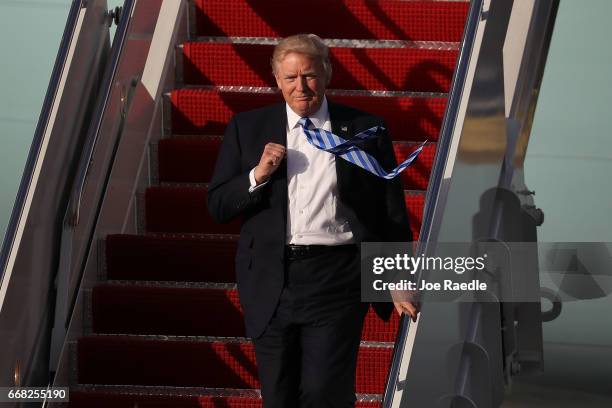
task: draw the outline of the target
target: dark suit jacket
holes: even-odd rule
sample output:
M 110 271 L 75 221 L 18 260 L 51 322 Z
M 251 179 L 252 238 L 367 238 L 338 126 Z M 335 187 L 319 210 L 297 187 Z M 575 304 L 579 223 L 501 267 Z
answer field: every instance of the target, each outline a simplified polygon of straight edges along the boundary
M 287 219 L 287 177 L 286 160 L 282 163 L 265 186 L 249 195 L 249 172 L 258 164 L 265 145 L 270 142 L 286 145 L 286 107 L 285 102 L 246 112 L 236 114 L 228 124 L 217 161 L 213 177 L 208 189 L 208 206 L 211 216 L 218 222 L 225 223 L 241 215 L 243 220 L 236 257 L 236 273 L 240 300 L 244 310 L 247 336 L 258 337 L 263 331 L 273 314 L 284 283 L 284 253 Z M 336 166 L 339 199 L 346 209 L 347 217 L 357 243 L 364 241 L 412 241 L 405 204 L 403 190 L 399 176 L 389 181 L 375 176 L 347 161 L 337 157 Z M 383 123 L 383 119 L 350 107 L 333 103 L 327 99 L 333 133 L 347 139 L 364 130 Z M 396 166 L 396 162 L 390 139 L 385 131 L 377 140 L 368 140 L 362 148 L 375 157 L 385 169 L 389 170 Z M 391 303 L 373 305 L 379 316 L 386 320 L 394 307 Z

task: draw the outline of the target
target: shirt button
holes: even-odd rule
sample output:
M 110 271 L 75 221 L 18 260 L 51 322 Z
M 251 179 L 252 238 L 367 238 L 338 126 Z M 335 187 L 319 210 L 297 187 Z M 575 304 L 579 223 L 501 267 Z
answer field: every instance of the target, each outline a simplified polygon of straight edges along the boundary
M 302 238 L 302 235 L 298 234 L 297 237 L 298 238 Z
M 302 214 L 305 212 L 302 210 L 299 211 L 301 215 Z

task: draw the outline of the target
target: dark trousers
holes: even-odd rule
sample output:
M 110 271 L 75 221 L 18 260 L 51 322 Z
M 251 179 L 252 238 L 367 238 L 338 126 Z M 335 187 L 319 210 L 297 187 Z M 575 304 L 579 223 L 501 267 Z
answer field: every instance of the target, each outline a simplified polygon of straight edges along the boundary
M 311 257 L 287 261 L 285 269 L 285 284 L 275 313 L 262 335 L 254 341 L 264 408 L 294 408 L 325 407 L 342 408 L 355 407 L 355 371 L 362 327 L 368 304 L 360 302 L 360 269 L 358 248 L 354 246 L 341 246 Z

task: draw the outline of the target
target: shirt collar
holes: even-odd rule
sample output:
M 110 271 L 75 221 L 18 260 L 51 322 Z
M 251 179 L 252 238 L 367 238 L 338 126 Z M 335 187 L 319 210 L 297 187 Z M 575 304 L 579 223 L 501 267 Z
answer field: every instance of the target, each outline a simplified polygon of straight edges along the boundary
M 309 116 L 313 124 L 317 128 L 322 128 L 329 117 L 328 106 L 326 96 L 324 96 L 322 103 L 319 109 L 313 114 Z M 286 104 L 287 119 L 287 123 L 289 130 L 294 129 L 301 117 L 292 110 L 288 104 Z

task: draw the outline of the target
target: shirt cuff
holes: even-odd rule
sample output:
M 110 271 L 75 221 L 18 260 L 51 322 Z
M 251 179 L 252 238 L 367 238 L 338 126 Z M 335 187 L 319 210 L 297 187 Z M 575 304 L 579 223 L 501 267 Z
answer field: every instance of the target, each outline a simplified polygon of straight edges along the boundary
M 259 189 L 268 183 L 268 180 L 260 184 L 257 184 L 254 173 L 255 172 L 255 168 L 253 168 L 249 173 L 250 186 L 248 192 L 251 193 Z

